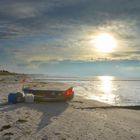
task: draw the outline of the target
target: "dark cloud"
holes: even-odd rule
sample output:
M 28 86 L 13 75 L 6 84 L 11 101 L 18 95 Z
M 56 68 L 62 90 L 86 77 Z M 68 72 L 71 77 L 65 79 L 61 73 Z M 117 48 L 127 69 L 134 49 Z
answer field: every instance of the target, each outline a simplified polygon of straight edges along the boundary
M 79 26 L 85 24 L 89 25 L 98 26 L 106 23 L 106 21 L 119 19 L 130 18 L 135 19 L 139 18 L 140 10 L 140 1 L 138 0 L 133 0 L 133 2 L 128 0 L 116 0 L 118 1 L 110 0 L 73 0 L 75 1 L 69 0 L 64 0 L 66 1 L 58 0 L 39 0 L 41 1 L 35 0 L 11 0 L 1 0 L 0 3 L 0 20 L 1 18 L 0 25 L 1 23 L 0 30 L 0 38 L 9 38 L 15 36 L 28 35 L 33 34 L 39 32 L 45 32 L 49 34 L 51 34 L 57 32 L 62 32 L 68 29 L 61 27 L 61 29 L 60 30 L 60 25 L 69 26 L 73 25 L 73 29 L 75 30 L 75 25 Z
M 136 60 L 140 60 L 140 50 L 136 51 L 131 51 L 119 52 L 113 53 L 112 52 L 111 57 L 114 61 L 116 59 L 117 60 L 121 59 L 125 60 L 129 59 L 127 60 L 134 60 L 132 59 Z
M 136 54 L 140 55 L 140 50 L 138 51 L 131 51 L 127 52 L 127 55 L 132 54 Z

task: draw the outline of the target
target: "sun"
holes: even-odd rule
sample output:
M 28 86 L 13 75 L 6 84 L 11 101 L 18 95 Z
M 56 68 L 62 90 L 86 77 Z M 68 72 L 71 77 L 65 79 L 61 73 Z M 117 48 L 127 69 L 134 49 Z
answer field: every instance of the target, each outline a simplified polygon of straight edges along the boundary
M 106 33 L 103 33 L 99 34 L 96 36 L 94 41 L 96 50 L 99 52 L 108 53 L 115 51 L 114 50 L 117 46 L 117 42 L 115 38 L 110 34 Z

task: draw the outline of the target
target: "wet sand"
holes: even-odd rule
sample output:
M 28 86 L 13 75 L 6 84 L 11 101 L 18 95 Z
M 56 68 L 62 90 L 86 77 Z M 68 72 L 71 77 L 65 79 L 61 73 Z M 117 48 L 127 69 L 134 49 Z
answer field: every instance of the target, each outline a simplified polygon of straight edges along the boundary
M 22 85 L 20 82 L 24 77 L 26 75 L 17 75 L 13 76 L 0 76 L 0 140 L 45 140 L 106 140 L 140 140 L 140 107 L 118 107 L 112 106 L 99 102 L 91 100 L 86 100 L 79 97 L 75 96 L 73 100 L 68 102 L 62 102 L 34 103 L 30 104 L 24 103 L 9 105 L 7 103 L 7 97 L 9 92 L 21 91 Z M 58 85 L 59 83 L 48 83 L 49 86 L 55 87 L 55 84 Z M 32 81 L 29 78 L 27 82 Z

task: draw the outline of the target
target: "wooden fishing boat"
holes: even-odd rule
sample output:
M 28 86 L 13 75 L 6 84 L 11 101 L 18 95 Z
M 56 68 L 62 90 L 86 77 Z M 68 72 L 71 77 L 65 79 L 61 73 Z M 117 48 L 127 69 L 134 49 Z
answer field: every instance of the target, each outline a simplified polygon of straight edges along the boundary
M 25 94 L 32 93 L 34 96 L 35 101 L 67 101 L 71 100 L 74 96 L 74 94 L 73 87 L 69 87 L 68 85 L 65 85 L 61 83 L 47 83 L 41 82 L 39 83 L 30 83 L 26 85 L 23 86 L 23 91 Z

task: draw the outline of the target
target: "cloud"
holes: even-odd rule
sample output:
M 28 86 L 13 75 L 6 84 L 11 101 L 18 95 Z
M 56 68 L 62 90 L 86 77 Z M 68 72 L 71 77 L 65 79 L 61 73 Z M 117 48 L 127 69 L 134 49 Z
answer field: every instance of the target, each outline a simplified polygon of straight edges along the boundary
M 41 45 L 39 41 L 38 44 L 31 43 L 27 44 L 22 47 L 14 47 L 2 48 L 3 51 L 9 55 L 12 56 L 16 63 L 18 62 L 23 63 L 23 62 L 26 63 L 34 62 L 34 65 L 39 64 L 44 62 L 61 61 L 68 60 L 75 61 L 79 60 L 84 61 L 106 60 L 122 60 L 129 59 L 129 60 L 133 59 L 140 60 L 140 50 L 129 50 L 127 47 L 126 51 L 124 47 L 122 50 L 121 50 L 106 54 L 98 53 L 95 50 L 94 46 L 90 45 L 86 40 L 82 40 L 82 42 L 62 41 L 54 40 L 52 44 L 52 42 L 48 43 L 42 43 Z
M 30 3 L 21 3 L 18 2 L 14 3 L 10 3 L 10 5 L 8 4 L 4 4 L 2 8 L 1 6 L 1 12 L 6 16 L 12 19 L 12 18 L 15 19 L 20 19 L 31 18 L 36 17 L 39 13 L 39 12 L 36 8 L 35 6 L 31 6 Z
M 140 16 L 140 0 L 115 0 L 64 0 L 66 1 L 58 0 L 1 0 L 0 3 L 0 50 L 2 50 L 0 53 L 1 57 L 5 57 L 5 63 L 10 64 L 10 62 L 17 64 L 17 67 L 32 67 L 37 68 L 44 63 L 48 63 L 61 62 L 66 60 L 77 61 L 93 61 L 100 60 L 98 61 L 109 60 L 116 60 L 135 59 L 140 60 L 140 43 L 139 39 L 140 33 Z M 94 38 L 97 34 L 98 33 L 107 32 L 113 35 L 117 39 L 118 43 L 118 47 L 114 53 L 108 54 L 98 54 L 95 50 L 95 46 L 90 44 L 90 40 Z M 1 63 L 4 63 L 1 58 Z
M 3 27 L 4 25 L 4 32 L 1 27 L 0 30 L 1 35 L 0 38 L 8 38 L 29 35 L 35 34 L 38 32 L 43 32 L 52 33 L 50 32 L 54 29 L 51 28 L 56 28 L 61 24 L 59 20 L 52 17 L 50 17 L 50 12 L 55 10 L 57 8 L 55 7 L 60 7 L 71 3 L 75 3 L 75 2 L 68 0 L 65 2 L 60 1 L 62 0 L 40 0 L 42 1 L 34 0 L 29 0 L 31 1 L 22 0 L 21 1 L 15 0 L 12 1 L 8 0 L 2 1 L 4 0 L 0 1 L 0 16 L 1 20 L 0 22 Z M 10 29 L 9 27 L 10 25 Z
M 5 27 L 4 31 L 0 30 L 1 35 L 0 38 L 8 38 L 28 35 L 35 34 L 38 32 L 45 32 L 48 34 L 54 34 L 58 32 L 62 32 L 68 30 L 69 32 L 69 27 L 70 27 L 74 30 L 79 26 L 85 25 L 90 25 L 98 27 L 99 26 L 105 24 L 108 20 L 108 22 L 114 20 L 125 20 L 128 18 L 132 20 L 133 19 L 134 20 L 139 18 L 138 14 L 140 13 L 140 1 L 136 0 L 132 2 L 128 0 L 118 0 L 114 2 L 113 0 L 81 0 L 73 0 L 75 1 L 69 0 L 64 0 L 66 1 L 58 0 L 40 0 L 42 1 L 34 0 L 29 0 L 31 1 L 23 0 L 20 1 L 16 0 L 11 1 L 9 0 L 4 0 L 0 1 L 0 11 L 1 25 Z

